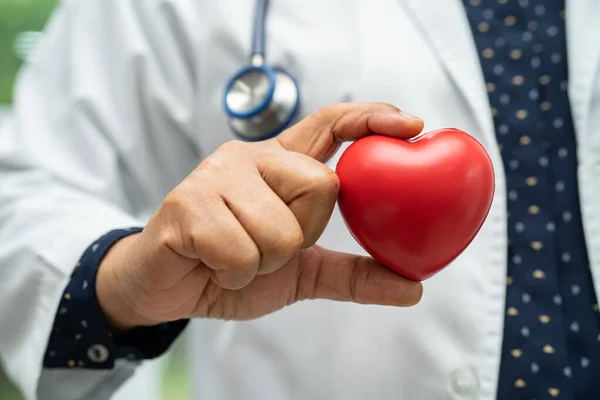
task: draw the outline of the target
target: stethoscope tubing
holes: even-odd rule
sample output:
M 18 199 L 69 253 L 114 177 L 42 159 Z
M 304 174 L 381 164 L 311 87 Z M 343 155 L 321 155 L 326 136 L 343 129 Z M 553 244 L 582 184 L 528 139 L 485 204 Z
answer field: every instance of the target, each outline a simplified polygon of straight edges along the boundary
M 257 56 L 263 61 L 265 57 L 265 43 L 266 41 L 265 36 L 266 16 L 268 8 L 268 0 L 257 0 L 256 4 L 253 28 L 252 41 L 252 50 L 250 62 L 253 63 Z

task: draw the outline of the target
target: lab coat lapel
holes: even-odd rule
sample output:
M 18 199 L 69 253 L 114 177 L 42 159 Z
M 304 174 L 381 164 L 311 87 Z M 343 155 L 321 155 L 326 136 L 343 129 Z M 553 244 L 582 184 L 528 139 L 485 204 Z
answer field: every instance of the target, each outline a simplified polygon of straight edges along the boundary
M 461 93 L 464 100 L 468 105 L 473 113 L 480 130 L 480 135 L 485 142 L 484 144 L 492 154 L 496 152 L 496 142 L 491 111 L 485 87 L 485 82 L 469 24 L 462 4 L 457 0 L 399 0 L 408 12 L 412 14 L 423 34 L 434 48 L 439 59 L 450 77 Z
M 569 93 L 574 122 L 580 147 L 586 146 L 587 124 L 589 116 L 595 77 L 600 66 L 600 0 L 568 0 L 566 4 L 566 14 L 567 44 L 569 67 Z

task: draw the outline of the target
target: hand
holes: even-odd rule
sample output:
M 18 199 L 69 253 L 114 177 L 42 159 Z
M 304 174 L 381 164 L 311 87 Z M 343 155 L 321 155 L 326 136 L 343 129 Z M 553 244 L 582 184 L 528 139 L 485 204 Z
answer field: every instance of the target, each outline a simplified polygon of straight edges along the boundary
M 273 139 L 257 143 L 228 142 L 210 155 L 169 195 L 141 233 L 122 239 L 107 254 L 98 271 L 97 290 L 99 302 L 109 322 L 116 331 L 138 326 L 147 326 L 184 318 L 253 319 L 301 300 L 316 298 L 384 305 L 407 306 L 417 304 L 422 294 L 422 284 L 401 277 L 369 258 L 330 251 L 314 245 L 327 225 L 336 203 L 339 182 L 335 173 L 323 164 L 338 148 L 341 142 L 354 140 L 371 133 L 407 138 L 417 135 L 423 128 L 423 121 L 386 104 L 337 104 L 319 110 Z

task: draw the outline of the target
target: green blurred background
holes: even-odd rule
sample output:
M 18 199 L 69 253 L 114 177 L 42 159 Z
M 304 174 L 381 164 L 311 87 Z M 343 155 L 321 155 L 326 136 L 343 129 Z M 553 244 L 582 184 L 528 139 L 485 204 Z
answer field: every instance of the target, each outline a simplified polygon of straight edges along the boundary
M 14 82 L 20 67 L 27 54 L 35 46 L 35 38 L 38 37 L 53 9 L 60 0 L 0 0 L 0 117 L 9 110 Z M 163 399 L 168 400 L 181 400 L 189 398 L 189 381 L 187 373 L 185 356 L 186 352 L 184 340 L 180 340 L 173 348 L 166 362 L 166 369 L 163 379 Z M 21 400 L 22 398 L 18 392 L 3 375 L 0 364 L 0 400 Z
M 0 0 L 0 104 L 9 104 L 12 97 L 12 88 L 15 76 L 21 63 L 18 52 L 23 51 L 23 46 L 18 46 L 19 38 L 22 38 L 24 32 L 36 32 L 42 29 L 57 0 Z

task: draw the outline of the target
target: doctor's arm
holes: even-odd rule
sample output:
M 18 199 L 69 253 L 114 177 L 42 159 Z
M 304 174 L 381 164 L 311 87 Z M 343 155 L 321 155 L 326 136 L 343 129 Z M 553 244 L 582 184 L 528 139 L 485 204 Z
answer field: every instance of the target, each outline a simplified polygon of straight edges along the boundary
M 169 189 L 163 182 L 176 183 L 192 169 L 194 165 L 173 166 L 160 157 L 175 159 L 190 149 L 173 147 L 156 156 L 147 139 L 152 133 L 164 130 L 175 136 L 191 128 L 194 83 L 181 49 L 183 38 L 176 37 L 179 30 L 166 2 L 151 0 L 142 2 L 114 0 L 64 0 L 51 20 L 38 50 L 22 71 L 16 86 L 12 121 L 0 135 L 0 358 L 4 370 L 28 399 L 82 399 L 105 398 L 132 374 L 140 361 L 127 359 L 133 351 L 144 350 L 140 341 L 134 349 L 120 342 L 112 343 L 117 354 L 104 355 L 111 343 L 103 332 L 103 316 L 93 315 L 99 308 L 94 297 L 89 294 L 101 253 L 120 235 L 136 233 L 129 228 L 142 228 L 147 218 L 141 215 L 138 204 L 163 198 Z M 181 321 L 161 339 L 152 343 L 153 348 L 165 347 L 186 321 Z

